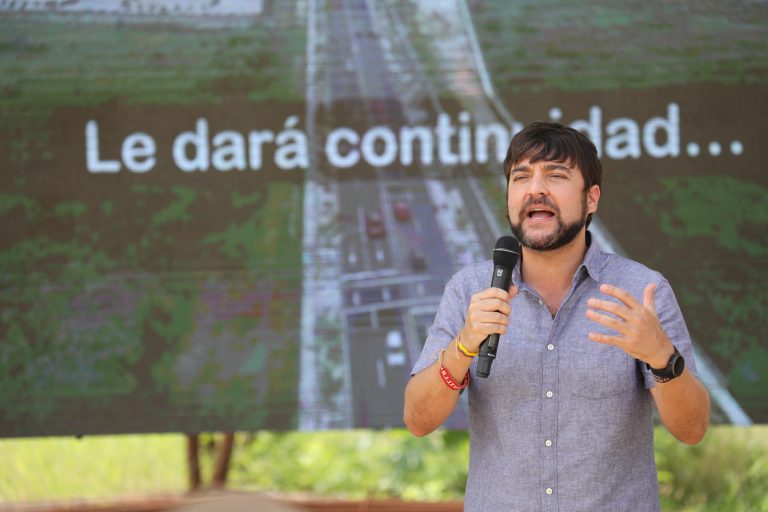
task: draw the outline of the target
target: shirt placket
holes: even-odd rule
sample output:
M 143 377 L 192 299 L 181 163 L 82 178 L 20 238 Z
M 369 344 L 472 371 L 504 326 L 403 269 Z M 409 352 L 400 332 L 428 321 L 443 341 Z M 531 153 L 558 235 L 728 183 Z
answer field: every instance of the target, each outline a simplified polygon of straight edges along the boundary
M 547 511 L 558 511 L 556 492 L 557 466 L 556 448 L 557 434 L 557 409 L 559 400 L 558 377 L 558 353 L 553 334 L 555 321 L 550 315 L 547 307 L 541 300 L 537 298 L 540 307 L 546 311 L 546 321 L 541 323 L 542 328 L 540 334 L 542 343 L 544 344 L 542 368 L 542 409 L 540 434 L 539 438 L 541 458 L 542 510 Z
M 536 337 L 543 346 L 541 389 L 539 390 L 541 398 L 541 410 L 539 435 L 536 441 L 539 445 L 541 475 L 540 479 L 541 485 L 540 489 L 543 511 L 558 511 L 556 492 L 557 461 L 555 453 L 556 445 L 558 391 L 557 384 L 557 348 L 553 339 L 554 321 L 547 306 L 539 296 L 532 290 L 523 285 L 523 289 L 527 292 L 535 303 L 534 308 L 539 312 L 535 315 L 537 328 Z

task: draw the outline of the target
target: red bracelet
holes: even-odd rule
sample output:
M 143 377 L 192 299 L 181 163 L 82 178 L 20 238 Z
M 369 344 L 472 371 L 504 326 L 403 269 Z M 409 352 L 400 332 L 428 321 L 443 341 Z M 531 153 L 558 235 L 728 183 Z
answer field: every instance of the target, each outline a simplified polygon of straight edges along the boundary
M 454 390 L 459 391 L 465 388 L 469 385 L 470 378 L 468 370 L 462 382 L 459 384 L 444 365 L 443 366 L 442 360 L 442 356 L 444 351 L 441 351 L 439 359 L 440 363 L 439 373 L 443 381 L 450 389 Z

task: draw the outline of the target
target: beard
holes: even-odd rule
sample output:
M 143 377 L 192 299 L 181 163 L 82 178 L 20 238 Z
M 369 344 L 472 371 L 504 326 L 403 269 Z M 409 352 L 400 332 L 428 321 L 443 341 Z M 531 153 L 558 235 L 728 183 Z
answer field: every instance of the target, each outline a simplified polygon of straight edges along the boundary
M 521 220 L 517 225 L 508 217 L 510 225 L 513 235 L 517 238 L 521 245 L 535 251 L 552 251 L 560 248 L 572 242 L 586 225 L 587 213 L 587 195 L 585 191 L 582 198 L 582 210 L 580 218 L 573 222 L 568 224 L 564 223 L 560 214 L 560 210 L 546 198 L 536 199 L 529 199 L 521 208 L 518 217 Z M 542 238 L 535 238 L 527 232 L 523 227 L 523 223 L 526 217 L 524 211 L 533 205 L 543 205 L 553 210 L 557 224 L 557 229 L 550 234 Z

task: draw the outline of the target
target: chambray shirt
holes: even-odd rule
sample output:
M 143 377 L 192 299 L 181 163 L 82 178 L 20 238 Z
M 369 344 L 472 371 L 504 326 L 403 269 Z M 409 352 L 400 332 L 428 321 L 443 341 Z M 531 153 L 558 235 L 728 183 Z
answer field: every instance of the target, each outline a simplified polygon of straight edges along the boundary
M 536 292 L 521 282 L 520 262 L 513 271 L 512 280 L 521 290 L 511 301 L 510 326 L 500 340 L 497 356 L 488 379 L 476 377 L 476 359 L 472 364 L 469 397 L 470 459 L 464 511 L 474 512 L 547 511 L 575 512 L 616 511 L 660 511 L 660 507 L 653 444 L 652 397 L 648 389 L 656 384 L 645 366 L 617 348 L 588 340 L 588 332 L 616 333 L 586 318 L 587 300 L 592 297 L 616 300 L 599 292 L 599 285 L 605 283 L 619 286 L 640 301 L 646 284 L 656 283 L 655 306 L 664 331 L 683 355 L 688 369 L 696 374 L 689 334 L 669 282 L 660 274 L 634 261 L 601 251 L 593 242 L 572 281 L 571 287 L 554 318 Z M 489 286 L 494 263 L 487 261 L 461 270 L 449 281 L 424 347 L 412 373 L 418 373 L 434 363 L 440 350 L 449 344 L 463 326 L 471 296 Z

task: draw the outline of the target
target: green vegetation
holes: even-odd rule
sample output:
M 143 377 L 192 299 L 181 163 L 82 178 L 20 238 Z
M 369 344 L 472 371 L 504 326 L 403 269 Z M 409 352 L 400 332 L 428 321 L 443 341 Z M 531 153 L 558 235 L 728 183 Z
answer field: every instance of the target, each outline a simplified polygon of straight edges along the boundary
M 121 436 L 88 437 L 80 440 L 73 438 L 48 438 L 0 440 L 0 500 L 7 502 L 84 499 L 99 500 L 158 493 L 179 493 L 185 490 L 186 476 L 183 470 L 185 461 L 184 438 L 178 434 L 143 436 L 139 435 Z
M 175 131 L 168 119 L 209 115 L 235 109 L 237 119 L 249 119 L 248 108 L 280 118 L 277 106 L 303 103 L 306 21 L 295 7 L 281 1 L 258 16 L 209 23 L 193 17 L 144 16 L 7 11 L 0 13 L 0 166 L 10 178 L 0 185 L 0 275 L 4 281 L 0 291 L 0 361 L 0 429 L 7 433 L 50 433 L 50 419 L 59 414 L 67 419 L 55 423 L 68 432 L 167 430 L 224 417 L 248 428 L 287 427 L 294 421 L 297 383 L 300 293 L 303 188 L 300 182 L 256 173 L 185 175 L 161 163 L 151 175 L 95 176 L 84 170 L 80 149 L 61 139 L 83 131 L 83 118 L 109 124 L 109 119 L 135 120 L 165 109 L 152 126 L 155 138 Z M 264 404 L 270 395 L 283 399 L 274 416 Z M 104 128 L 102 156 L 111 151 Z M 136 411 L 152 402 L 151 415 Z M 278 333 L 294 342 L 274 343 Z M 111 427 L 95 424 L 111 417 Z M 190 407 L 197 411 L 197 418 L 187 418 Z
M 296 102 L 303 101 L 304 87 L 301 60 L 305 52 L 305 26 L 286 10 L 278 9 L 274 19 L 261 16 L 248 25 L 238 23 L 221 30 L 186 23 L 128 23 L 116 16 L 56 16 L 45 13 L 3 14 L 0 18 L 0 149 L 14 162 L 28 162 L 35 159 L 52 160 L 52 133 L 50 118 L 57 110 L 68 107 L 78 108 L 121 104 L 139 107 L 178 105 L 194 106 L 219 104 L 230 100 Z
M 440 431 L 423 438 L 415 438 L 404 430 L 376 431 L 357 430 L 314 433 L 281 433 L 265 432 L 238 435 L 229 479 L 231 488 L 289 493 L 303 492 L 321 496 L 345 497 L 353 499 L 395 497 L 411 500 L 445 500 L 462 499 L 468 458 L 468 434 L 463 431 Z M 100 499 L 141 494 L 178 493 L 183 492 L 186 479 L 184 460 L 185 438 L 180 435 L 154 435 L 150 436 L 126 436 L 8 440 L 0 441 L 0 500 L 7 502 L 76 499 Z M 745 428 L 722 426 L 712 428 L 700 445 L 691 447 L 680 444 L 661 428 L 656 429 L 656 453 L 664 511 L 699 512 L 768 512 L 765 490 L 768 486 L 768 426 Z M 206 482 L 211 469 L 214 451 L 203 450 L 203 475 Z
M 5 279 L 0 295 L 2 313 L 0 357 L 6 362 L 0 375 L 0 423 L 6 433 L 48 433 L 50 417 L 77 409 L 83 412 L 83 418 L 101 418 L 105 412 L 133 422 L 128 403 L 145 403 L 149 394 L 160 404 L 151 417 L 160 424 L 125 426 L 130 431 L 174 429 L 192 402 L 197 405 L 198 419 L 237 418 L 238 426 L 283 428 L 293 426 L 297 387 L 300 302 L 296 296 L 300 274 L 286 268 L 301 268 L 302 186 L 290 182 L 244 180 L 194 188 L 171 185 L 139 185 L 98 195 L 84 193 L 75 199 L 47 204 L 21 192 L 0 195 L 0 219 L 6 226 L 25 225 L 26 230 L 10 230 L 0 246 L 0 263 Z M 67 432 L 105 431 L 91 420 L 68 416 L 69 420 L 59 423 Z M 272 395 L 284 399 L 273 414 L 265 404 Z M 245 190 L 258 199 L 244 204 L 239 192 Z M 279 331 L 294 343 L 272 343 Z
M 485 60 L 497 91 L 505 93 L 538 91 L 546 89 L 567 90 L 585 90 L 650 87 L 695 82 L 720 83 L 766 83 L 764 56 L 768 50 L 765 9 L 747 2 L 698 5 L 689 2 L 655 3 L 653 7 L 640 1 L 616 3 L 598 1 L 573 3 L 560 0 L 533 0 L 510 2 L 503 0 L 489 0 L 482 2 L 470 2 L 473 20 Z
M 754 418 L 764 422 L 768 411 L 765 401 L 765 391 L 768 387 L 768 358 L 762 330 L 768 305 L 768 292 L 765 287 L 765 258 L 768 252 L 768 189 L 757 182 L 725 175 L 661 178 L 656 192 L 635 200 L 652 224 L 659 225 L 666 241 L 655 248 L 655 261 L 648 264 L 670 269 L 672 274 L 682 273 L 679 265 L 688 265 L 680 254 L 698 254 L 697 271 L 692 277 L 675 286 L 678 299 L 684 307 L 690 326 L 708 325 L 706 348 L 728 379 L 728 385 L 741 405 L 749 410 Z

